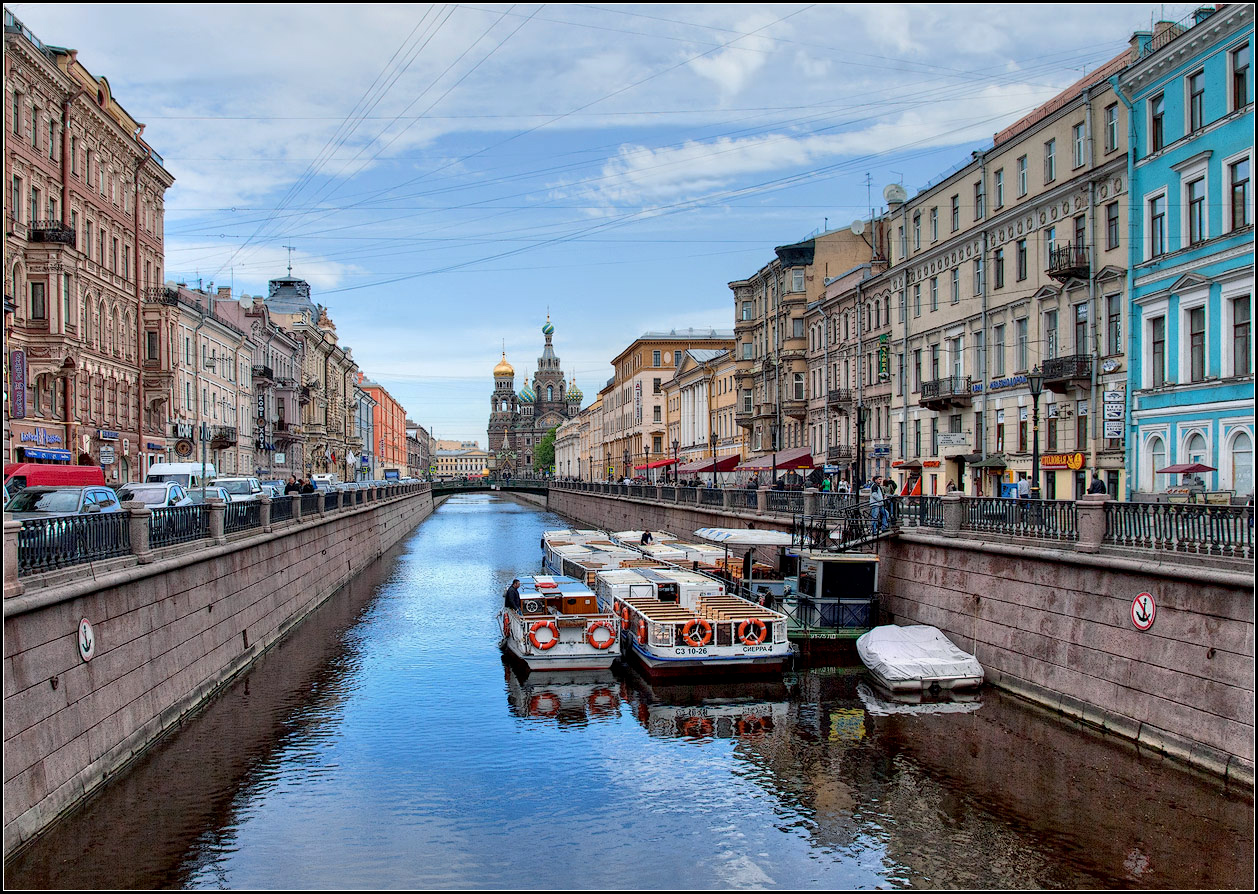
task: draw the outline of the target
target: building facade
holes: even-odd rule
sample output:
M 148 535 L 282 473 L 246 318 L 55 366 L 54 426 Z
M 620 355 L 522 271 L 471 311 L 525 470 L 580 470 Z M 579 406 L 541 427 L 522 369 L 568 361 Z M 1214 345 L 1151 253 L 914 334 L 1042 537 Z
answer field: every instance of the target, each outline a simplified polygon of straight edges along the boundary
M 1129 354 L 1129 433 L 1126 461 L 1133 474 L 1128 489 L 1138 497 L 1161 493 L 1182 483 L 1178 475 L 1160 472 L 1167 467 L 1196 463 L 1214 469 L 1200 473 L 1206 488 L 1226 499 L 1253 494 L 1254 400 L 1252 321 L 1254 278 L 1254 204 L 1251 174 L 1254 150 L 1253 5 L 1231 4 L 1217 9 L 1201 8 L 1190 21 L 1174 25 L 1161 22 L 1153 33 L 1138 35 L 1140 58 L 1117 78 L 1130 120 L 1133 197 L 1131 264 L 1134 273 Z
M 679 466 L 706 459 L 745 456 L 746 440 L 745 430 L 736 423 L 737 399 L 737 363 L 729 349 L 691 349 L 684 352 L 673 377 L 664 383 L 667 424 L 666 458 L 676 458 Z

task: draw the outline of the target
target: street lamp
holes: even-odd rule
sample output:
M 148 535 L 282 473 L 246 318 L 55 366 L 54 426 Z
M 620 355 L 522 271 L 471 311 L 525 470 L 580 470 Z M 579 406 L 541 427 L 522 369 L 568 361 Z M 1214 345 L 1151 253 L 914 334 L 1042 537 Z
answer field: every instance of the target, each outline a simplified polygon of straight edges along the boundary
M 623 476 L 625 480 L 631 479 L 630 470 L 630 460 L 631 454 L 630 450 L 627 446 L 623 452 L 623 467 L 624 471 Z
M 675 438 L 672 442 L 674 464 L 673 462 L 673 468 L 674 486 L 678 485 L 678 462 L 679 440 Z
M 644 476 L 647 480 L 647 483 L 651 483 L 651 477 L 649 468 L 650 464 L 649 455 L 650 457 L 650 446 L 644 443 Z
M 717 437 L 714 431 L 709 434 L 709 443 L 712 460 L 712 478 L 711 487 L 716 488 L 716 478 L 717 458 L 716 453 Z
M 870 416 L 870 408 L 861 403 L 857 408 L 857 441 L 856 450 L 858 481 L 857 487 L 863 486 L 866 480 L 865 455 L 865 432 Z
M 1030 393 L 1033 398 L 1033 457 L 1032 480 L 1030 495 L 1032 499 L 1040 500 L 1040 476 L 1039 465 L 1040 461 L 1039 444 L 1039 415 L 1038 402 L 1042 392 L 1043 376 L 1038 366 L 1027 376 Z

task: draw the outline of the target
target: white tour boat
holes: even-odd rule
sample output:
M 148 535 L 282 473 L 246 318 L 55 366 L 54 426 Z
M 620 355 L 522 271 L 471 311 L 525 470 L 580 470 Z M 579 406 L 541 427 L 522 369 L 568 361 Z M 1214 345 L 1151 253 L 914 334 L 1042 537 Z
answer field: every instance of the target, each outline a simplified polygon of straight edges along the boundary
M 858 655 L 876 681 L 892 692 L 928 690 L 948 690 L 982 685 L 984 672 L 976 657 L 956 647 L 938 628 L 925 625 L 885 625 L 876 627 L 859 637 L 855 643 Z
M 666 567 L 639 567 L 601 571 L 596 574 L 596 589 L 601 609 L 614 612 L 619 618 L 625 649 L 650 677 L 705 674 L 780 673 L 793 652 L 787 639 L 786 616 L 729 593 L 721 582 L 701 573 Z
M 502 634 L 501 646 L 508 655 L 526 665 L 530 671 L 579 670 L 608 669 L 619 656 L 619 618 L 612 613 L 600 610 L 594 593 L 582 582 L 563 576 L 520 576 L 521 610 L 504 608 L 501 614 Z

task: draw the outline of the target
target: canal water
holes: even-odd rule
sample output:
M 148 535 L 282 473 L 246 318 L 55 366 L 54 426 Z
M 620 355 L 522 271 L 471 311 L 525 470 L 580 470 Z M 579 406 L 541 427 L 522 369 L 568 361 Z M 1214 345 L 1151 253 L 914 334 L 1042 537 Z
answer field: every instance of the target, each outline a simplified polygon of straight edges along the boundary
M 519 679 L 500 659 L 495 614 L 511 577 L 538 569 L 540 531 L 570 522 L 490 494 L 455 496 L 195 717 L 4 869 L 9 888 L 411 888 L 606 889 L 959 887 L 964 888 L 1253 888 L 1253 797 L 989 689 L 976 702 L 915 714 L 881 701 L 857 667 L 799 670 L 780 683 L 654 688 L 627 674 Z

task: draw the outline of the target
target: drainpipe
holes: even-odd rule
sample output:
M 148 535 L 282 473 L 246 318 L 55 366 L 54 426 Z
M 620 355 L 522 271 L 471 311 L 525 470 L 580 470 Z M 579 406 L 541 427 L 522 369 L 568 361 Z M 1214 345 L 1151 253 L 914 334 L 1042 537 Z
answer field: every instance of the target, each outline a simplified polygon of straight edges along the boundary
M 144 330 L 143 305 L 143 289 L 139 278 L 140 266 L 140 233 L 139 224 L 140 174 L 145 164 L 151 158 L 152 148 L 145 147 L 145 155 L 141 157 L 135 168 L 132 211 L 133 219 L 133 244 L 134 248 L 132 273 L 137 304 L 136 337 L 136 350 L 139 372 L 137 379 L 137 427 L 138 435 L 136 449 L 137 459 L 143 455 L 145 430 L 145 412 L 146 400 L 144 388 L 143 359 Z M 134 136 L 138 142 L 145 125 L 140 125 Z M 67 173 L 66 166 L 63 165 L 63 178 Z M 141 464 L 137 462 L 137 472 L 142 471 L 138 468 Z
M 987 369 L 988 343 L 988 311 L 986 281 L 988 266 L 987 260 L 988 240 L 987 214 L 989 210 L 986 201 L 986 171 L 985 167 L 986 151 L 977 152 L 980 165 L 981 196 L 983 204 L 983 216 L 980 249 L 980 257 L 982 261 L 982 275 L 979 280 L 981 315 L 982 347 L 979 353 L 979 376 L 983 387 L 976 416 L 982 420 L 982 425 L 978 427 L 982 434 L 981 442 L 978 446 L 982 462 L 987 459 L 987 442 L 986 407 L 989 388 Z M 976 482 L 981 486 L 983 472 L 980 473 Z
M 1132 207 L 1132 198 L 1136 195 L 1134 176 L 1137 151 L 1136 130 L 1136 116 L 1133 102 L 1123 92 L 1116 74 L 1108 79 L 1116 95 L 1128 110 L 1128 130 L 1127 139 L 1129 147 L 1127 154 L 1128 228 L 1127 302 L 1128 346 L 1132 343 L 1131 331 L 1134 327 L 1134 314 L 1132 310 L 1134 296 L 1136 229 L 1141 209 Z M 1127 499 L 1129 500 L 1134 489 L 1132 479 L 1137 473 L 1135 442 L 1136 427 L 1132 415 L 1132 392 L 1135 384 L 1131 376 L 1130 355 L 1128 350 L 1127 387 L 1124 392 L 1124 409 L 1127 431 L 1125 451 L 1125 467 L 1128 473 L 1127 484 Z
M 1098 442 L 1103 422 L 1097 400 L 1099 365 L 1099 312 L 1095 284 L 1096 258 L 1095 181 L 1092 175 L 1095 157 L 1092 124 L 1092 87 L 1085 90 L 1085 144 L 1087 148 L 1088 190 L 1088 201 L 1086 221 L 1088 243 L 1088 263 L 1089 327 L 1091 334 L 1091 375 L 1089 405 L 1091 435 L 1090 439 L 1089 466 L 1097 473 Z

